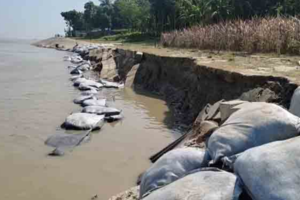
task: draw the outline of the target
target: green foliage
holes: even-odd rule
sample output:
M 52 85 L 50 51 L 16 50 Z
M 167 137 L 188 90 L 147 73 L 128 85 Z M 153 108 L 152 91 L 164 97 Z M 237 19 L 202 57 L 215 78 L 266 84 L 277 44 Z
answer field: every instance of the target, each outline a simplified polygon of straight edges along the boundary
M 66 12 L 62 12 L 61 14 L 64 19 L 66 22 L 68 32 L 71 32 L 73 30 L 82 30 L 84 29 L 85 21 L 84 23 L 83 13 L 79 12 L 75 10 L 73 10 Z
M 128 29 L 132 31 L 140 31 L 159 35 L 163 32 L 171 31 L 177 29 L 182 29 L 197 25 L 205 25 L 212 24 L 229 20 L 240 19 L 251 19 L 254 17 L 279 16 L 285 16 L 290 15 L 294 16 L 300 13 L 300 0 L 99 0 L 99 6 L 90 1 L 85 4 L 83 13 L 74 10 L 61 13 L 67 24 L 67 30 L 79 30 L 108 29 Z

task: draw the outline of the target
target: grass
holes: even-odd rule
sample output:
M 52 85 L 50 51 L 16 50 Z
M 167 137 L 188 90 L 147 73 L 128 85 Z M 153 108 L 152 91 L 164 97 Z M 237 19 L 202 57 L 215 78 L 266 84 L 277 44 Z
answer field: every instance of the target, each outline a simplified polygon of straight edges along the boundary
M 242 51 L 252 53 L 267 53 L 290 54 L 300 55 L 300 20 L 295 18 L 281 17 L 272 18 L 268 17 L 269 18 L 253 18 L 255 19 L 245 21 L 241 20 L 230 21 L 206 26 L 196 26 L 179 31 L 175 31 L 167 33 L 163 33 L 161 36 L 160 43 L 165 47 L 188 48 L 194 48 L 206 50 Z
M 151 46 L 156 44 L 159 43 L 159 38 L 157 37 L 152 36 L 148 34 L 146 34 L 139 32 L 131 32 L 124 30 L 120 30 L 118 31 L 114 31 L 115 34 L 111 35 L 94 37 L 78 38 L 76 39 L 87 40 L 94 42 L 112 42 L 126 44 L 130 44 L 147 45 Z

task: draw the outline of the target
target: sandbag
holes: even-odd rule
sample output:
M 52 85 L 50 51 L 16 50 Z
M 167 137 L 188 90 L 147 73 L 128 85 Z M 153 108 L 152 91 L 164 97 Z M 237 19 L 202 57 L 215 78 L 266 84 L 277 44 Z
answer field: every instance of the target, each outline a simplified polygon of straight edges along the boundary
M 88 95 L 90 96 L 80 96 L 72 101 L 76 104 L 82 104 L 83 102 L 83 101 L 91 99 L 96 99 L 96 97 L 92 95 Z M 92 114 L 94 114 L 93 112 Z
M 83 107 L 90 106 L 106 106 L 106 99 L 102 99 L 98 100 L 90 99 L 92 100 L 85 100 L 82 104 Z
M 140 195 L 141 197 L 151 192 L 152 191 L 162 187 L 171 183 L 176 180 L 185 176 L 194 170 L 199 169 L 202 167 L 207 167 L 209 159 L 205 151 L 200 149 L 192 148 L 182 148 L 174 150 L 169 152 L 164 155 L 151 166 L 143 175 L 141 180 L 140 191 Z
M 119 115 L 121 112 L 122 111 L 115 108 L 102 106 L 88 106 L 84 108 L 83 108 L 82 112 L 85 113 L 95 114 L 100 115 L 110 116 L 115 115 Z
M 87 96 L 94 95 L 98 93 L 97 89 L 93 88 L 89 89 L 91 90 L 84 91 L 80 94 L 83 96 Z
M 242 192 L 239 179 L 233 174 L 213 168 L 207 168 L 186 176 L 168 185 L 153 192 L 147 196 L 142 199 L 144 200 L 238 200 L 241 193 Z
M 300 137 L 296 137 L 288 140 L 275 142 L 271 143 L 247 150 L 236 158 L 232 158 L 230 159 L 235 160 L 233 165 L 234 171 L 241 179 L 247 191 L 253 200 L 298 200 L 300 192 Z
M 75 80 L 74 79 L 74 84 L 72 84 L 76 87 L 77 87 L 82 83 L 88 80 L 85 78 L 79 78 Z
M 74 69 L 69 73 L 72 75 L 78 75 L 82 74 L 82 71 L 75 68 L 76 69 Z
M 277 105 L 268 103 L 247 103 L 239 105 L 240 109 L 231 115 L 220 128 L 215 131 L 211 136 L 208 142 L 208 150 L 214 164 L 226 155 L 228 157 L 242 152 L 248 149 L 268 143 L 275 141 L 284 140 L 297 136 L 299 132 L 299 118 Z
M 74 75 L 69 79 L 72 81 L 74 81 L 78 79 L 78 78 L 82 78 L 83 77 L 82 73 L 81 75 Z
M 84 133 L 80 134 L 58 134 L 50 136 L 45 142 L 46 145 L 49 146 L 56 148 L 74 147 L 84 143 L 88 141 L 90 138 L 90 134 Z
M 124 117 L 124 116 L 120 114 L 118 115 L 111 115 L 105 116 L 105 121 L 109 122 L 110 123 L 122 120 Z
M 102 78 L 99 82 L 104 85 L 102 86 L 105 88 L 114 88 L 118 89 L 119 88 L 123 88 L 124 86 L 124 84 L 121 84 L 113 82 L 107 81 L 103 79 Z
M 292 97 L 291 103 L 289 111 L 293 114 L 299 117 L 300 117 L 300 87 L 298 87 L 294 92 L 293 96 Z
M 74 113 L 67 117 L 62 127 L 66 129 L 85 130 L 96 129 L 101 128 L 104 122 L 104 115 L 98 115 L 83 113 Z
M 92 88 L 97 88 L 92 86 L 91 86 L 85 83 L 81 83 L 78 87 L 79 90 L 83 91 L 92 90 Z

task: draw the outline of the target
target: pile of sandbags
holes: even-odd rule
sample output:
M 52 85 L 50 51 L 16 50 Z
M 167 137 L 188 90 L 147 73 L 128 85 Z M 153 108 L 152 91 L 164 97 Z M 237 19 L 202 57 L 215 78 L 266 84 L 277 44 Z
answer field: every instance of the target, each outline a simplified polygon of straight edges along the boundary
M 183 148 L 171 151 L 163 156 L 150 168 L 144 173 L 141 180 L 140 195 L 141 197 L 146 195 L 154 190 L 155 190 L 171 183 L 174 181 L 183 177 L 195 170 L 199 169 L 202 167 L 207 167 L 209 159 L 205 151 L 199 149 L 191 148 Z
M 242 179 L 245 188 L 252 198 L 254 200 L 298 200 L 300 191 L 300 136 L 289 140 L 275 142 L 250 149 L 240 155 L 229 158 L 229 162 L 237 175 Z
M 153 192 L 149 196 L 144 196 L 143 200 L 238 200 L 242 191 L 239 180 L 234 174 L 212 168 L 207 168 L 191 174 L 184 177 L 160 189 Z
M 279 106 L 271 103 L 257 102 L 248 102 L 236 100 L 231 102 L 221 101 L 204 109 L 198 116 L 199 134 L 197 141 L 206 140 L 206 150 L 202 150 L 202 154 L 197 156 L 187 151 L 197 152 L 197 148 L 176 149 L 166 154 L 154 163 L 141 178 L 141 184 L 140 197 L 146 200 L 158 199 L 173 200 L 195 199 L 199 200 L 238 199 L 243 189 L 250 197 L 246 197 L 255 200 L 296 200 L 300 191 L 299 173 L 300 165 L 300 139 L 299 135 L 300 129 L 300 118 Z M 296 110 L 297 104 L 297 91 L 295 91 L 290 110 Z M 220 169 L 206 168 L 211 166 L 219 167 Z M 218 128 L 217 122 L 221 126 Z
M 254 103 L 248 103 L 239 105 L 240 109 L 231 115 L 211 136 L 208 142 L 208 149 L 209 153 L 214 164 L 224 157 L 226 157 L 241 153 L 248 149 L 275 141 L 284 140 L 295 137 L 299 134 L 300 122 L 299 118 L 278 105 L 267 103 L 256 102 Z

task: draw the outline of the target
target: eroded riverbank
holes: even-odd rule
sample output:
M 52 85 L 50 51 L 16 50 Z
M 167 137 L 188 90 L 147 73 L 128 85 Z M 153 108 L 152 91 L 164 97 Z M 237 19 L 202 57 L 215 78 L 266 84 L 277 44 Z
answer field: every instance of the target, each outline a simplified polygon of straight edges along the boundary
M 67 67 L 69 63 L 62 61 L 66 52 L 56 51 L 49 49 L 42 49 L 30 46 L 29 42 L 21 43 L 17 41 L 0 46 L 1 69 L 0 80 L 1 85 L 0 89 L 2 96 L 0 100 L 0 116 L 2 120 L 0 124 L 1 131 L 0 138 L 0 160 L 1 164 L 0 183 L 2 199 L 24 200 L 31 199 L 59 200 L 72 199 L 77 200 L 88 199 L 97 194 L 100 199 L 107 199 L 114 194 L 123 191 L 136 183 L 136 177 L 150 165 L 148 157 L 178 137 L 177 132 L 169 129 L 166 121 L 169 112 L 165 102 L 153 96 L 138 94 L 128 87 L 123 90 L 105 90 L 98 95 L 114 96 L 115 100 L 112 105 L 123 110 L 125 117 L 123 121 L 115 124 L 106 124 L 101 132 L 95 132 L 90 143 L 81 146 L 68 153 L 63 158 L 54 158 L 47 156 L 52 149 L 44 145 L 44 141 L 51 135 L 66 132 L 59 128 L 61 124 L 70 113 L 82 110 L 71 101 L 81 93 L 73 87 Z
M 222 124 L 218 115 L 219 106 L 214 104 L 222 99 L 225 100 L 241 99 L 245 101 L 256 102 L 266 102 L 275 103 L 286 108 L 289 108 L 292 95 L 297 86 L 297 84 L 290 81 L 289 79 L 278 76 L 267 76 L 256 74 L 245 74 L 240 72 L 228 71 L 218 68 L 210 67 L 199 64 L 196 59 L 181 57 L 169 57 L 127 50 L 110 48 L 105 48 L 81 53 L 84 58 L 91 61 L 95 71 L 101 73 L 101 77 L 120 82 L 125 82 L 126 87 L 132 87 L 135 91 L 141 89 L 160 95 L 166 102 L 175 120 L 175 124 L 187 128 L 192 128 L 191 134 L 195 136 L 203 131 L 195 119 L 203 118 L 199 112 L 208 104 L 213 105 L 205 119 L 214 120 L 220 124 Z M 189 142 L 183 144 L 189 147 Z

